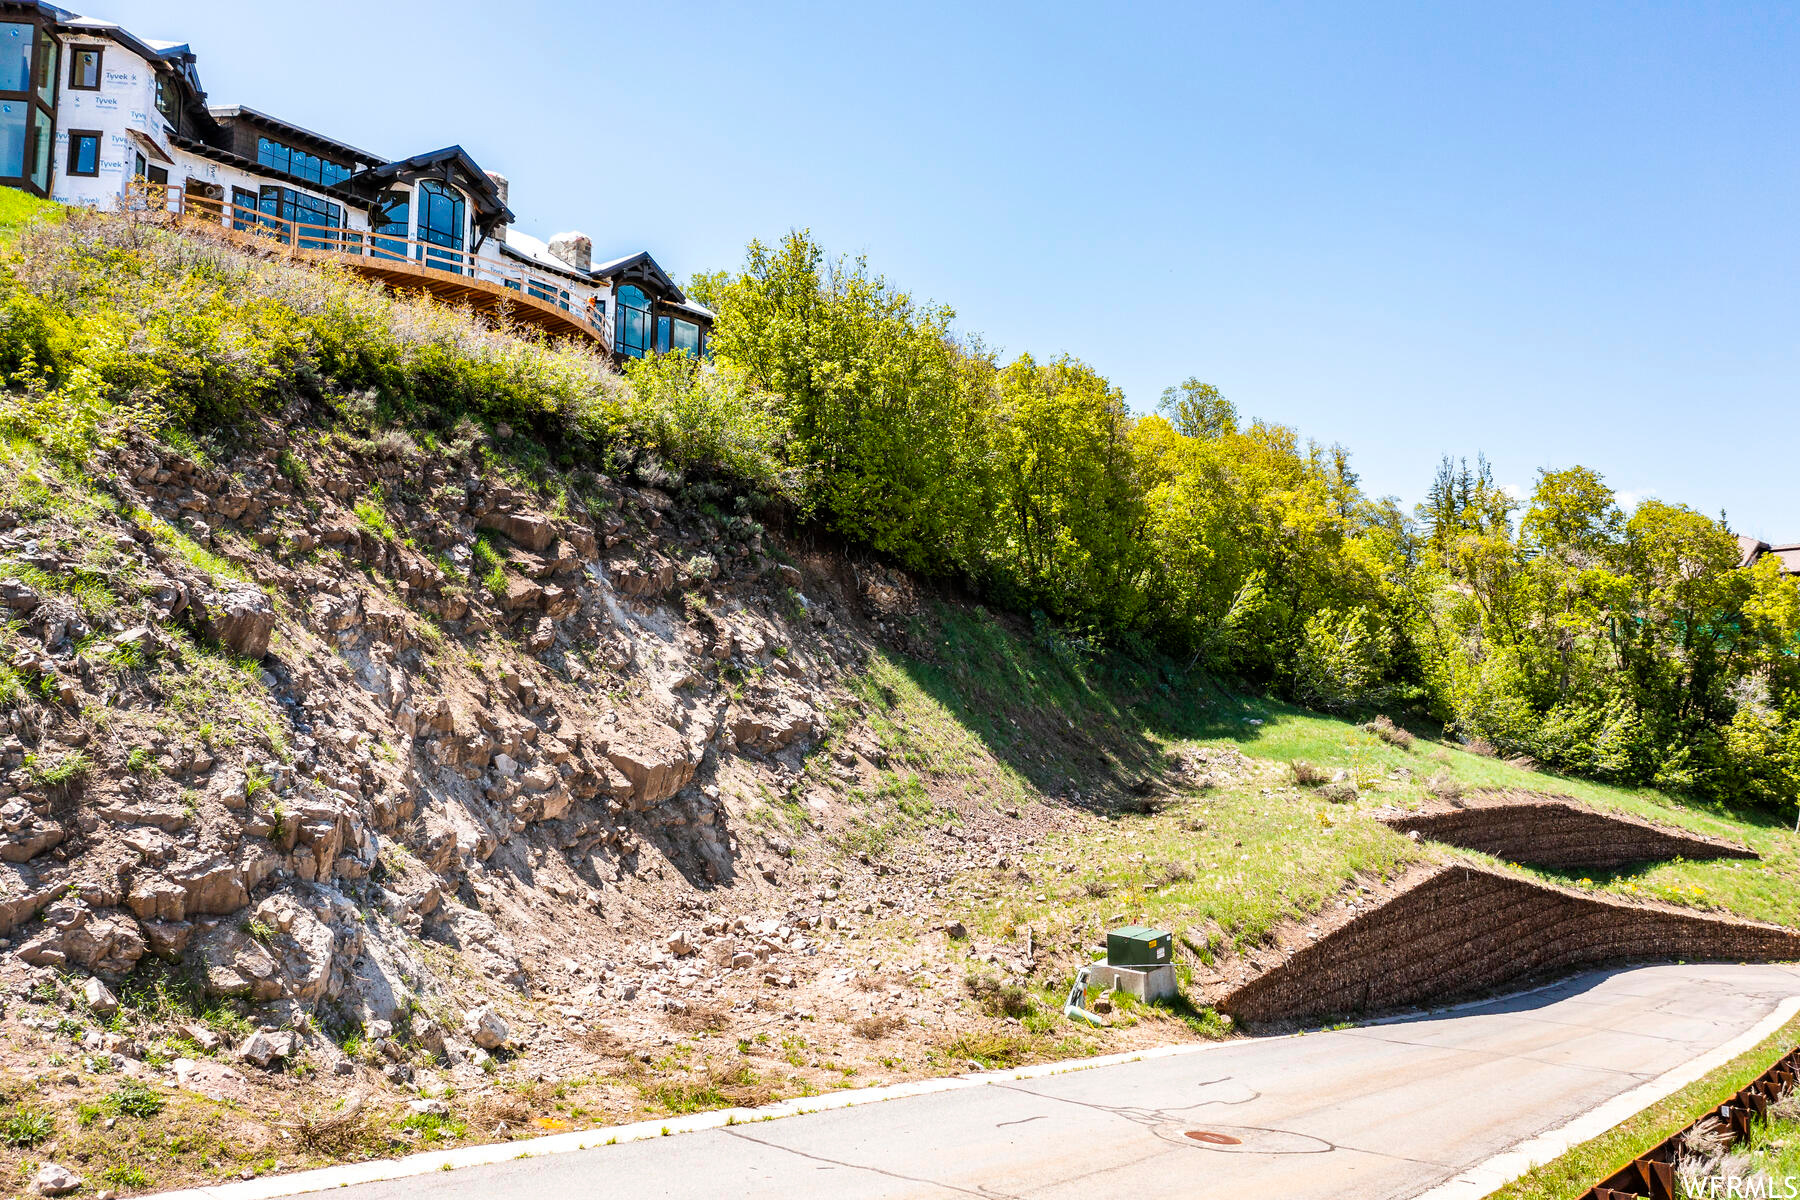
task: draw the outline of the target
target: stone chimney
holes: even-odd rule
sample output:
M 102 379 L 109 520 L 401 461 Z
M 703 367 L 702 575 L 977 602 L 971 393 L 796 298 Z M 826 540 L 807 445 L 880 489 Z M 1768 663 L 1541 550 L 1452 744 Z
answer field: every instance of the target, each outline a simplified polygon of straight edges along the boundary
M 585 272 L 591 270 L 592 242 L 587 235 L 577 232 L 565 232 L 554 235 L 547 244 L 551 254 L 580 271 Z
M 509 180 L 505 176 L 493 171 L 487 171 L 486 174 L 495 187 L 502 207 L 507 207 L 509 203 L 509 193 L 510 189 Z M 492 235 L 495 240 L 504 243 L 506 239 L 507 225 L 502 223 L 495 226 Z

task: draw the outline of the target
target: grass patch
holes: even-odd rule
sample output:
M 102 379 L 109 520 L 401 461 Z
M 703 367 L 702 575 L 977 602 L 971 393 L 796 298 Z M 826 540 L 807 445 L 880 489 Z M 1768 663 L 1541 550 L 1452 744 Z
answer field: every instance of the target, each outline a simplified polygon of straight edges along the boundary
M 47 787 L 64 786 L 84 778 L 92 772 L 94 765 L 93 760 L 83 751 L 73 751 L 51 759 L 35 754 L 27 754 L 24 759 L 24 766 L 27 774 L 34 782 Z
M 740 1062 L 717 1065 L 709 1062 L 704 1072 L 697 1077 L 651 1084 L 642 1088 L 646 1101 L 673 1116 L 731 1107 L 753 1107 L 770 1102 L 775 1096 L 775 1090 L 762 1080 L 748 1064 Z
M 113 1115 L 140 1118 L 153 1117 L 162 1111 L 166 1104 L 165 1098 L 151 1087 L 135 1080 L 127 1080 L 116 1089 L 105 1096 L 104 1105 Z
M 956 1063 L 966 1063 L 985 1070 L 1009 1068 L 1020 1065 L 1034 1057 L 1036 1048 L 1032 1039 L 1023 1035 L 982 1031 L 969 1031 L 948 1039 L 940 1045 L 941 1052 Z
M 10 1146 L 21 1148 L 33 1147 L 50 1139 L 56 1133 L 57 1123 L 53 1114 L 43 1109 L 16 1104 L 0 1122 L 0 1139 Z
M 355 503 L 353 512 L 361 526 L 370 533 L 387 541 L 400 541 L 401 536 L 392 525 L 385 508 L 385 497 L 380 487 L 375 487 L 369 496 Z
M 246 583 L 254 583 L 248 572 L 236 563 L 205 548 L 180 529 L 147 510 L 135 508 L 129 515 L 138 526 L 148 532 L 154 541 L 166 551 L 174 554 L 215 579 L 226 579 Z

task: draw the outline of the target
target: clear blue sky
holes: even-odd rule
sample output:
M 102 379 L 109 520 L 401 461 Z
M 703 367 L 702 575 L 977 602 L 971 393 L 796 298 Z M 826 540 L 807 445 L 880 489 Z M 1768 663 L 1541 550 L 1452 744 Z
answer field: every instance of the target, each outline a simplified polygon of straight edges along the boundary
M 832 251 L 863 252 L 895 282 L 957 308 L 960 323 L 1008 352 L 1075 353 L 1115 380 L 1139 410 L 1188 374 L 1213 382 L 1246 411 L 1349 446 L 1370 490 L 1418 499 L 1441 452 L 1488 453 L 1501 482 L 1529 486 L 1539 467 L 1593 465 L 1622 493 L 1685 501 L 1767 538 L 1800 540 L 1800 387 L 1800 5 L 1116 5 L 584 3 L 552 0 L 267 4 L 230 0 L 91 0 L 91 11 L 146 36 L 190 41 L 214 103 L 246 103 L 394 157 L 458 142 L 511 180 L 521 227 L 539 236 L 574 227 L 594 235 L 597 255 L 648 248 L 674 276 L 739 263 L 744 241 L 807 225 Z

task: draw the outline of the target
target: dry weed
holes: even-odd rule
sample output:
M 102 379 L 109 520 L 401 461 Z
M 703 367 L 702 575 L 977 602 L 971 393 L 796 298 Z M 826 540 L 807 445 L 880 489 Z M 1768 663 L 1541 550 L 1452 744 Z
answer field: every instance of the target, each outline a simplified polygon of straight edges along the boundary
M 858 1019 L 851 1024 L 852 1031 L 857 1037 L 871 1041 L 878 1040 L 901 1026 L 903 1022 L 900 1018 L 891 1014 L 875 1014 Z
M 1359 728 L 1402 750 L 1409 751 L 1413 748 L 1416 740 L 1414 735 L 1384 715 L 1379 715 Z
M 1296 784 L 1303 787 L 1314 788 L 1319 787 L 1331 781 L 1330 771 L 1304 760 L 1294 760 L 1289 764 Z

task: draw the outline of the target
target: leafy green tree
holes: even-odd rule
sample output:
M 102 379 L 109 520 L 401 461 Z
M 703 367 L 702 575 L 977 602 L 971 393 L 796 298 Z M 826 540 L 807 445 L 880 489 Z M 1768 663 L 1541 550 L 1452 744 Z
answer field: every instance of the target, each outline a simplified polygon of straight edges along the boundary
M 972 569 L 980 565 L 981 513 L 988 507 L 985 425 L 993 378 L 992 360 L 979 345 L 959 346 L 950 335 L 952 309 L 920 303 L 869 271 L 865 260 L 827 262 L 822 250 L 804 230 L 791 232 L 776 248 L 752 241 L 742 273 L 699 276 L 693 282 L 694 295 L 718 314 L 712 341 L 714 359 L 739 371 L 751 385 L 777 395 L 792 436 L 792 456 L 814 481 L 812 497 L 834 527 L 921 570 Z
M 1211 439 L 1238 432 L 1238 417 L 1235 407 L 1212 385 L 1191 377 L 1179 385 L 1166 388 L 1161 396 L 1157 411 L 1180 433 L 1190 438 Z
M 1130 628 L 1142 610 L 1141 582 L 1149 562 L 1141 540 L 1147 516 L 1129 444 L 1131 423 L 1121 393 L 1084 363 L 1066 357 L 1041 365 L 1025 354 L 1000 372 L 993 433 L 995 566 L 1015 593 L 1064 620 L 1090 614 L 1112 629 Z

